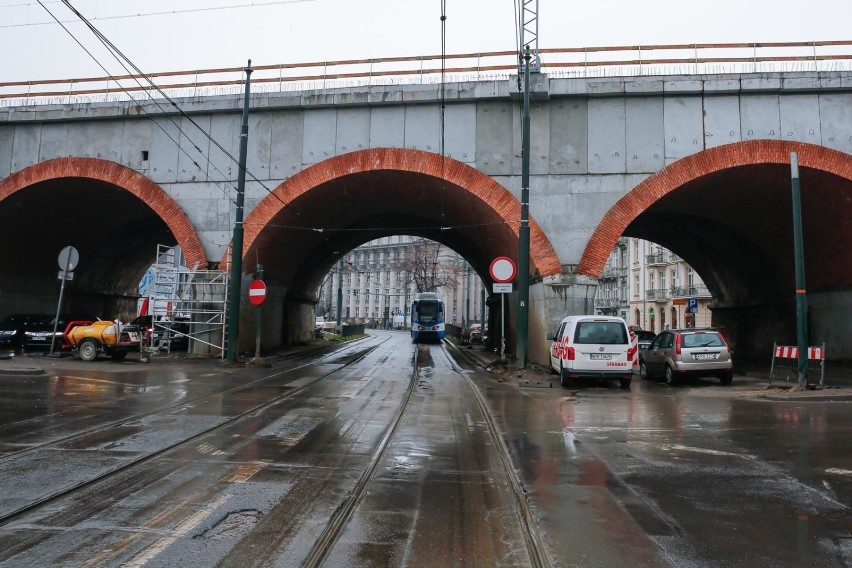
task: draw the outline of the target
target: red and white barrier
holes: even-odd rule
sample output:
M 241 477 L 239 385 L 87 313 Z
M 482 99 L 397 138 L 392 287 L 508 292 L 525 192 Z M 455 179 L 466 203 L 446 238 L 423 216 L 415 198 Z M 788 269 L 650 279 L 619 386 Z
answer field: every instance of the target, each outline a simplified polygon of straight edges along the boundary
M 799 356 L 799 348 L 796 346 L 782 346 L 775 343 L 773 347 L 773 358 L 770 371 L 770 385 L 774 377 L 776 367 L 792 368 L 789 366 L 776 365 L 777 360 L 798 360 Z M 809 360 L 818 361 L 821 373 L 819 385 L 823 387 L 825 364 L 825 343 L 821 346 L 809 346 L 807 350 L 807 355 Z M 787 379 L 789 382 L 789 374 Z

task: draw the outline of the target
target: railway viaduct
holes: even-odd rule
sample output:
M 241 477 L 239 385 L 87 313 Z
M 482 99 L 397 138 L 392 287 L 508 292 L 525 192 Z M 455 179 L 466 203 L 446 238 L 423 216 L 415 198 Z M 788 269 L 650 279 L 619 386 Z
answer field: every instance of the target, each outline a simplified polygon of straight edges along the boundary
M 797 152 L 800 165 L 811 342 L 827 344 L 829 358 L 844 359 L 852 355 L 852 72 L 813 72 L 576 78 L 533 76 L 531 118 L 531 267 L 529 355 L 533 361 L 546 361 L 546 334 L 565 313 L 591 313 L 596 282 L 620 235 L 653 240 L 680 255 L 700 273 L 714 295 L 713 323 L 725 329 L 738 350 L 768 357 L 771 343 L 795 338 L 794 272 L 789 153 Z M 343 254 L 372 238 L 409 233 L 437 240 L 462 254 L 487 282 L 489 261 L 503 254 L 517 259 L 521 176 L 521 105 L 515 80 L 489 80 L 435 85 L 411 84 L 252 94 L 249 130 L 243 265 L 249 273 L 262 262 L 270 288 L 263 338 L 270 345 L 301 341 L 311 334 L 316 285 Z M 0 109 L 0 312 L 56 309 L 56 253 L 70 243 L 82 253 L 69 301 L 75 310 L 94 310 L 109 317 L 134 310 L 138 280 L 153 260 L 157 243 L 179 243 L 191 265 L 225 267 L 234 218 L 237 166 L 227 155 L 238 155 L 242 100 L 238 95 L 179 98 L 183 114 L 157 100 L 9 106 Z M 241 341 L 253 345 L 252 313 L 243 308 Z

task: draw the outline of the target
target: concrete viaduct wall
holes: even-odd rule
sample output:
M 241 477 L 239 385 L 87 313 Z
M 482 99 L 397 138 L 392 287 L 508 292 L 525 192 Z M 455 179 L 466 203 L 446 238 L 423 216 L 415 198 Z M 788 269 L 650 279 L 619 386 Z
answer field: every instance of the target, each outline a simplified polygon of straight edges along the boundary
M 549 268 L 535 275 L 531 292 L 530 357 L 545 360 L 544 335 L 564 313 L 591 312 L 596 280 L 620 230 L 636 236 L 654 235 L 637 221 L 659 199 L 702 176 L 757 162 L 778 165 L 787 150 L 808 154 L 809 149 L 822 149 L 821 158 L 804 162 L 838 180 L 839 191 L 849 191 L 852 132 L 852 74 L 844 72 L 578 79 L 535 76 L 532 91 L 531 214 L 543 233 L 547 245 L 539 251 Z M 466 165 L 493 180 L 517 199 L 520 194 L 520 108 L 516 81 L 453 83 L 445 91 L 446 106 L 442 122 L 439 85 L 372 86 L 323 91 L 252 94 L 246 209 L 248 215 L 264 200 L 280 199 L 273 193 L 295 176 L 327 183 L 326 165 L 356 174 L 385 167 L 363 165 L 364 150 L 397 148 L 397 159 L 407 151 L 445 155 L 445 163 Z M 227 155 L 237 156 L 241 103 L 239 97 L 211 97 L 179 100 L 186 117 L 148 101 L 0 108 L 0 201 L 25 186 L 26 172 L 49 160 L 83 158 L 115 162 L 163 189 L 146 203 L 156 211 L 166 210 L 168 200 L 177 203 L 197 235 L 175 235 L 176 240 L 201 246 L 209 263 L 224 258 L 231 235 L 237 167 Z M 826 287 L 824 301 L 849 313 L 848 280 Z M 492 250 L 470 245 L 465 249 L 480 276 L 486 276 Z M 300 294 L 307 306 L 311 280 L 337 260 L 327 252 L 305 278 Z M 833 320 L 824 324 L 835 336 L 848 355 L 852 332 Z M 691 156 L 694 169 L 680 168 L 673 179 L 668 168 Z M 499 213 L 517 234 L 513 208 Z M 736 305 L 735 294 L 726 293 L 720 277 L 716 291 Z M 469 193 L 474 193 L 462 175 L 451 183 Z M 391 186 L 371 199 L 394 199 Z M 657 241 L 677 251 L 677 242 L 658 236 Z M 307 226 L 322 227 L 322 218 L 310 218 Z M 209 132 L 217 144 L 211 143 L 193 124 Z M 296 308 L 293 317 L 307 319 L 307 311 Z M 434 169 L 418 175 L 440 178 Z M 641 199 L 633 199 L 637 187 L 644 187 Z M 106 182 L 122 187 L 119 177 Z M 500 252 L 516 257 L 516 249 Z M 174 234 L 174 219 L 166 222 Z

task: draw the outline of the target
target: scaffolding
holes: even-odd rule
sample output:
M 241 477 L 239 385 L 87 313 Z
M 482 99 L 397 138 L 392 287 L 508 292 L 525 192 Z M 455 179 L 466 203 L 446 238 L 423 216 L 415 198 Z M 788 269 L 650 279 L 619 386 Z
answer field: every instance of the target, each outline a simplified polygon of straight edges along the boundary
M 157 245 L 156 260 L 152 266 L 154 277 L 152 288 L 153 293 L 148 295 L 148 315 L 152 315 L 152 324 L 157 337 L 156 343 L 147 346 L 153 352 L 170 351 L 172 342 L 179 337 L 186 337 L 188 353 L 226 356 L 226 336 L 225 332 L 229 278 L 223 270 L 199 270 L 197 264 L 190 269 L 184 264 L 180 248 L 176 246 Z

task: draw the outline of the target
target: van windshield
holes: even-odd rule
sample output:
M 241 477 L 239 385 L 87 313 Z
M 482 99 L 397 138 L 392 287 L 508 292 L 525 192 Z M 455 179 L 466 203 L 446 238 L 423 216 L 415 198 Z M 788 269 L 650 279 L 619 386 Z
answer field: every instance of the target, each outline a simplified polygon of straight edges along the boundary
M 575 344 L 627 344 L 628 340 L 625 326 L 621 323 L 616 321 L 582 321 L 577 324 L 575 332 L 574 341 Z

